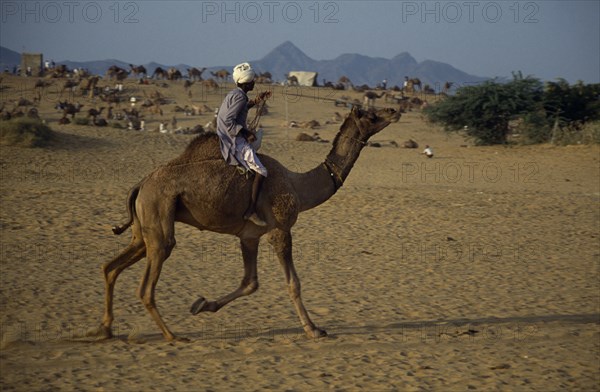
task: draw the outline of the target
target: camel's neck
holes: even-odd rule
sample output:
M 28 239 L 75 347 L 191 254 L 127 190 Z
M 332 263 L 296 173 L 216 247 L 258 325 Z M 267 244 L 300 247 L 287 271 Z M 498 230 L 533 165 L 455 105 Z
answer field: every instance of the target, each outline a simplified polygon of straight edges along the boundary
M 313 208 L 325 202 L 335 193 L 337 189 L 326 167 L 322 163 L 319 166 L 305 173 L 295 173 L 292 180 L 300 201 L 299 212 L 305 211 Z
M 304 211 L 315 207 L 327 201 L 341 187 L 348 176 L 362 149 L 366 144 L 358 139 L 359 135 L 358 126 L 354 120 L 348 117 L 342 126 L 340 131 L 334 140 L 332 149 L 323 163 L 308 172 L 296 175 L 294 179 L 294 184 L 300 199 L 300 211 Z

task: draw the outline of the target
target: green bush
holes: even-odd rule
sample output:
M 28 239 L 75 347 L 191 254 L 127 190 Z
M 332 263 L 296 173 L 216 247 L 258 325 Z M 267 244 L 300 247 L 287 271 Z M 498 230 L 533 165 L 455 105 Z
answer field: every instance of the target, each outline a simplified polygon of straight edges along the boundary
M 537 144 L 544 143 L 551 139 L 553 129 L 547 118 L 544 110 L 538 110 L 533 112 L 524 114 L 522 117 L 522 122 L 517 131 L 520 135 L 521 139 L 519 140 L 524 144 Z
M 453 132 L 465 131 L 467 137 L 474 140 L 476 145 L 506 144 L 509 133 L 509 121 L 522 114 L 533 111 L 542 99 L 542 84 L 539 80 L 529 77 L 525 78 L 520 74 L 514 74 L 512 83 L 499 83 L 495 81 L 488 81 L 476 86 L 469 86 L 461 88 L 452 96 L 426 109 L 425 114 L 431 122 L 442 124 L 447 132 Z
M 0 140 L 2 145 L 29 147 L 41 147 L 46 145 L 53 139 L 54 135 L 53 131 L 48 126 L 38 119 L 35 119 L 22 117 L 22 118 L 13 119 L 6 121 L 0 121 Z
M 564 79 L 560 79 L 556 82 L 546 82 L 544 90 L 544 98 L 543 105 L 549 117 L 559 117 L 561 121 L 567 123 L 578 122 L 582 123 L 596 120 L 600 120 L 600 84 L 594 84 L 584 85 L 581 81 L 571 86 Z
M 495 81 L 488 81 L 476 86 L 469 86 L 458 89 L 455 95 L 448 97 L 424 110 L 424 113 L 431 122 L 441 124 L 447 132 L 459 132 L 464 131 L 467 137 L 473 139 L 477 145 L 506 144 L 511 131 L 509 123 L 516 120 L 520 123 L 518 131 L 523 143 L 557 142 L 559 136 L 563 139 L 595 140 L 594 131 L 588 131 L 591 136 L 579 137 L 585 133 L 577 131 L 589 121 L 600 120 L 600 84 L 584 85 L 581 81 L 571 86 L 563 80 L 543 84 L 540 80 L 530 77 L 523 77 L 521 73 L 513 73 L 513 81 L 506 83 L 499 83 Z

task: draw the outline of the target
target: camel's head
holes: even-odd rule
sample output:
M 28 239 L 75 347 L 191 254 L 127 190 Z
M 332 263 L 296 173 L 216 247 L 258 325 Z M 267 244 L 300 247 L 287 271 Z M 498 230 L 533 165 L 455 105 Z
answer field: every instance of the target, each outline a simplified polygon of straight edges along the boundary
M 390 123 L 398 121 L 402 113 L 391 108 L 384 108 L 377 110 L 362 110 L 355 106 L 352 110 L 349 116 L 351 118 L 355 121 L 358 126 L 360 140 L 366 142 L 370 137 L 379 132 L 389 125 Z

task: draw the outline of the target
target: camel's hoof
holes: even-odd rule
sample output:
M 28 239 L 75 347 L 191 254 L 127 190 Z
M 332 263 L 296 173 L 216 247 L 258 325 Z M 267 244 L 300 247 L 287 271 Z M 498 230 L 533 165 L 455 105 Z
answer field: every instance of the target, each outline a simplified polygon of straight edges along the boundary
M 311 335 L 313 336 L 309 336 L 310 338 L 317 339 L 327 337 L 328 335 L 326 331 L 318 328 L 314 328 L 316 329 L 311 332 Z
M 94 337 L 99 339 L 97 340 L 106 339 L 111 339 L 113 336 L 112 331 L 110 327 L 106 327 L 103 325 L 98 326 L 100 327 L 88 329 L 85 334 L 86 337 Z
M 195 301 L 190 310 L 190 311 L 193 315 L 197 315 L 198 313 L 202 312 L 204 308 L 208 305 L 208 301 L 203 297 L 200 297 L 199 299 Z
M 192 341 L 188 338 L 176 336 L 171 337 L 173 338 L 168 339 L 168 341 L 173 342 L 189 343 Z

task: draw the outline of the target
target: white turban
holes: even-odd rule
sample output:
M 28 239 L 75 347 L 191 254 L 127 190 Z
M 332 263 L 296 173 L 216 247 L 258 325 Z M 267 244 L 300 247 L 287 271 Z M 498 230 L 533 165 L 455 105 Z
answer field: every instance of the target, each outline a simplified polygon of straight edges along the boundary
M 248 83 L 253 81 L 256 75 L 249 63 L 243 63 L 234 67 L 233 72 L 233 79 L 236 84 Z

